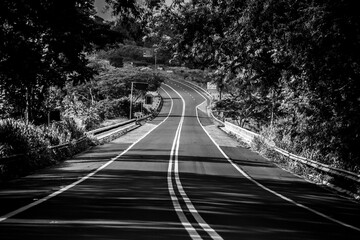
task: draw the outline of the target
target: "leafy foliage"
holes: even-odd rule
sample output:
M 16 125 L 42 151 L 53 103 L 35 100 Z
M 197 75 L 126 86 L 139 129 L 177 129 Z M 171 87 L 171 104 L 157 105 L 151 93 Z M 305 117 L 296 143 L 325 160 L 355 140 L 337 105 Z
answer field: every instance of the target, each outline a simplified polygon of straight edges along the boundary
M 85 54 L 96 48 L 102 48 L 108 44 L 123 41 L 125 37 L 108 23 L 97 17 L 92 0 L 85 0 L 65 1 L 59 0 L 49 1 L 45 0 L 33 1 L 19 1 L 5 0 L 0 2 L 0 36 L 2 40 L 0 44 L 0 83 L 1 93 L 5 96 L 7 108 L 3 114 L 7 116 L 20 117 L 25 111 L 27 120 L 42 122 L 38 120 L 43 118 L 47 111 L 46 101 L 49 96 L 49 87 L 63 87 L 67 82 L 71 82 L 75 85 L 91 80 L 95 73 L 94 69 L 90 67 Z M 136 19 L 140 17 L 136 13 L 137 5 L 135 1 L 108 1 L 110 5 L 114 7 L 114 13 L 123 16 L 133 15 Z
M 84 131 L 78 128 L 72 119 L 66 119 L 60 122 L 53 123 L 51 126 L 36 126 L 32 124 L 28 124 L 21 120 L 9 119 L 0 120 L 0 133 L 2 137 L 0 140 L 0 180 L 12 178 L 29 173 L 29 172 L 55 163 L 59 160 L 61 160 L 74 154 L 79 150 L 83 149 L 89 146 L 90 139 L 85 139 L 79 144 L 70 144 L 70 148 L 64 148 L 58 149 L 54 152 L 48 148 L 51 146 L 72 142 L 84 136 Z
M 124 66 L 123 58 L 119 56 L 113 56 L 115 57 L 111 57 L 109 60 L 111 65 L 115 67 L 118 67 L 119 68 Z
M 296 153 L 312 152 L 312 156 L 321 161 L 350 168 L 360 165 L 360 129 L 358 123 L 360 119 L 359 99 L 360 55 L 360 16 L 356 11 L 356 1 L 330 0 L 315 1 L 309 0 L 304 1 L 270 0 L 261 1 L 251 0 L 244 1 L 230 0 L 211 0 L 188 1 L 176 0 L 170 8 L 164 7 L 163 13 L 154 20 L 152 31 L 157 34 L 171 36 L 161 44 L 173 50 L 175 58 L 186 62 L 189 66 L 214 69 L 213 81 L 226 91 L 229 99 L 218 103 L 219 107 L 232 109 L 238 118 L 254 120 L 262 125 L 270 127 L 276 133 L 275 142 Z
M 134 45 L 124 44 L 119 44 L 111 49 L 106 51 L 102 50 L 98 52 L 98 57 L 104 59 L 110 60 L 116 58 L 123 58 L 125 62 L 142 63 L 138 64 L 143 66 L 150 65 L 154 65 L 154 60 L 155 62 L 154 56 L 149 58 L 150 57 L 144 57 L 144 50 L 153 52 L 153 48 L 142 47 Z M 156 54 L 157 60 L 157 64 L 162 64 L 167 65 L 172 57 L 165 51 L 159 49 Z
M 11 1 L 5 0 L 0 2 L 0 21 L 3 23 L 0 28 L 1 43 L 0 48 L 1 57 L 0 66 L 0 84 L 10 104 L 18 107 L 20 112 L 26 109 L 35 109 L 39 107 L 47 95 L 48 86 L 56 85 L 61 86 L 69 79 L 76 83 L 85 81 L 91 77 L 94 72 L 86 66 L 87 62 L 83 51 L 90 51 L 94 22 L 91 18 L 93 9 L 92 2 L 84 0 L 70 1 Z M 33 113 L 29 110 L 30 115 Z
M 0 143 L 2 147 L 1 157 L 17 154 L 24 154 L 33 160 L 31 161 L 40 161 L 49 157 L 47 147 L 67 143 L 78 138 L 85 136 L 84 131 L 78 128 L 73 119 L 65 119 L 60 122 L 55 122 L 48 126 L 36 126 L 32 124 L 26 124 L 23 120 L 8 119 L 0 120 L 0 132 L 2 137 Z
M 50 126 L 46 126 L 46 127 L 42 126 L 43 130 L 46 134 L 48 132 L 52 137 L 56 141 L 54 142 L 50 141 L 50 145 L 53 146 L 70 142 L 70 141 L 80 139 L 80 138 L 85 136 L 85 133 L 83 129 L 79 128 L 73 118 L 64 118 L 62 121 L 58 122 L 52 122 Z M 48 139 L 50 140 L 49 136 Z
M 124 67 L 126 68 L 108 70 L 103 72 L 93 80 L 77 86 L 68 85 L 66 89 L 67 93 L 62 102 L 62 108 L 63 116 L 68 117 L 74 117 L 78 125 L 82 126 L 85 130 L 90 130 L 99 126 L 101 122 L 107 119 L 122 117 L 128 117 L 130 109 L 130 101 L 129 97 L 131 92 L 131 82 L 147 83 L 149 88 L 141 90 L 134 88 L 133 97 L 134 111 L 140 111 L 141 106 L 136 104 L 136 101 L 148 91 L 156 91 L 164 79 L 164 77 L 160 75 L 156 75 L 152 72 L 143 72 L 134 67 Z
M 44 133 L 39 129 L 32 125 L 28 125 L 22 121 L 16 121 L 12 119 L 6 119 L 0 121 L 0 133 L 2 137 L 0 144 L 1 145 L 6 147 L 6 151 L 2 151 L 2 154 L 8 155 L 17 154 L 25 154 L 23 158 L 26 158 L 26 164 L 31 168 L 35 166 L 42 166 L 48 164 L 50 160 L 48 149 L 47 150 L 48 143 L 44 137 Z

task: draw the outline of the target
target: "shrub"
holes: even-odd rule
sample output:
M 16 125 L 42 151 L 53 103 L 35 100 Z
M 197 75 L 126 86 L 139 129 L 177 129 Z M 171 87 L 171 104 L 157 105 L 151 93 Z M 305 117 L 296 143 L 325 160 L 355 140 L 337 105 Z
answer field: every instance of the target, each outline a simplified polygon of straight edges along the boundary
M 85 134 L 84 130 L 80 128 L 72 118 L 65 118 L 61 121 L 57 122 L 52 122 L 50 126 L 41 126 L 38 128 L 42 129 L 46 139 L 48 140 L 51 146 L 55 146 L 61 144 L 67 143 L 73 140 L 74 140 L 78 139 L 84 136 Z
M 109 58 L 110 64 L 115 67 L 122 68 L 124 66 L 123 59 L 122 57 L 118 56 L 113 56 Z
M 99 126 L 102 120 L 100 116 L 99 115 L 98 108 L 97 110 L 96 106 L 90 106 L 82 117 L 82 126 L 80 126 L 80 128 L 83 127 L 85 131 L 87 131 L 95 129 Z
M 11 153 L 13 152 L 13 150 L 12 146 L 7 143 L 2 142 L 0 146 L 0 158 L 4 156 L 8 156 L 12 154 Z
M 90 62 L 87 66 L 91 68 L 97 72 L 102 71 L 106 69 L 106 60 L 102 60 L 104 61 L 94 61 Z
M 109 60 L 114 57 L 120 57 L 127 61 L 147 63 L 149 64 L 153 64 L 154 62 L 154 56 L 149 58 L 143 56 L 143 51 L 145 50 L 149 50 L 152 48 L 147 48 L 133 45 L 129 45 L 119 44 L 116 48 L 108 50 L 109 51 L 100 50 L 97 54 L 98 57 L 103 59 L 107 59 Z M 157 54 L 157 63 L 160 64 L 169 64 L 169 60 L 171 59 L 171 54 L 167 51 L 163 49 L 158 49 Z M 140 65 L 143 66 L 145 65 Z
M 65 119 L 60 122 L 55 122 L 48 126 L 36 126 L 32 124 L 27 124 L 21 120 L 10 119 L 0 120 L 0 181 L 13 178 L 24 175 L 32 171 L 55 163 L 59 160 L 62 160 L 84 150 L 90 145 L 96 144 L 90 138 L 86 138 L 81 142 L 73 141 L 85 136 L 84 130 L 79 128 L 73 119 Z M 48 148 L 54 146 L 65 143 L 69 143 L 66 148 Z
M 120 99 L 112 99 L 114 100 L 106 99 L 102 100 L 98 102 L 98 104 L 99 116 L 103 119 L 111 119 L 119 117 L 127 116 L 129 112 L 129 99 L 127 98 L 122 98 Z
M 100 125 L 101 119 L 98 112 L 96 106 L 93 106 L 92 103 L 87 100 L 83 102 L 76 97 L 67 95 L 69 96 L 64 97 L 62 111 L 62 116 L 66 119 L 69 130 L 74 134 L 81 134 L 82 129 L 87 130 L 91 130 L 95 128 Z M 72 137 L 75 138 L 77 137 Z
M 151 65 L 150 63 L 141 61 L 133 61 L 133 66 L 138 67 L 145 67 Z
M 0 120 L 0 133 L 1 137 L 0 141 L 0 145 L 6 146 L 6 151 L 1 151 L 2 153 L 7 155 L 18 154 L 24 154 L 25 162 L 30 168 L 38 166 L 43 166 L 47 165 L 51 162 L 51 158 L 48 150 L 49 142 L 48 138 L 41 129 L 31 124 L 26 124 L 23 120 L 6 119 L 4 120 Z
M 77 125 L 73 118 L 64 118 L 62 122 L 61 121 L 61 126 L 65 127 L 64 128 L 64 132 L 65 130 L 68 131 L 70 134 L 70 139 L 78 139 L 84 136 L 85 135 L 85 131 Z
M 54 127 L 53 126 L 54 122 L 50 127 L 44 125 L 39 127 L 43 132 L 45 139 L 47 139 L 49 143 L 50 146 L 58 145 L 66 141 L 62 141 L 63 139 L 67 139 L 67 138 L 66 134 L 62 133 L 58 128 Z

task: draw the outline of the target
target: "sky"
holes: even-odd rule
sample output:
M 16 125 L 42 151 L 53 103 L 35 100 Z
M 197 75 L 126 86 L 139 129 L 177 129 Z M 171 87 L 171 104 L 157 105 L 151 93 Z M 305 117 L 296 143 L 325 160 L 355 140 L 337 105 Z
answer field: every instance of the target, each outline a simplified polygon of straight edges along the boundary
M 95 8 L 99 16 L 105 19 L 106 20 L 111 20 L 112 18 L 112 17 L 109 11 L 105 12 L 104 13 L 105 0 L 95 0 Z M 166 4 L 169 5 L 172 3 L 172 0 L 165 0 Z

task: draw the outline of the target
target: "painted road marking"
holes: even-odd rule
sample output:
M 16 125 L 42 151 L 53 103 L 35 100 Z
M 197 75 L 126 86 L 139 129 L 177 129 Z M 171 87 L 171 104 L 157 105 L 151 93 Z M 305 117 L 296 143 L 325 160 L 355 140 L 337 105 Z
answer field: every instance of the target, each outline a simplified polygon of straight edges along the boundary
M 184 119 L 185 113 L 185 108 L 186 104 L 184 98 L 174 89 L 168 85 L 164 84 L 167 86 L 173 90 L 173 91 L 179 95 L 182 100 L 183 104 L 182 114 L 181 118 L 173 144 L 173 147 L 171 152 L 170 161 L 171 165 L 174 157 L 174 169 L 175 181 L 179 192 L 189 211 L 197 222 L 203 229 L 203 230 L 207 232 L 212 239 L 217 240 L 222 240 L 223 238 L 219 236 L 217 232 L 207 224 L 205 220 L 203 219 L 194 206 L 183 188 L 179 175 L 178 159 L 180 142 L 181 131 Z M 196 233 L 196 235 L 192 236 L 189 231 L 190 229 L 192 230 L 193 228 L 190 228 L 188 231 L 193 240 L 198 238 L 203 239 Z M 172 186 L 171 177 L 171 173 L 168 172 L 168 183 L 171 182 L 171 188 Z M 178 218 L 182 217 L 183 212 L 181 208 L 181 214 Z M 169 164 L 170 172 L 172 169 Z M 178 201 L 174 202 L 178 204 Z M 170 175 L 170 180 L 169 178 Z M 174 206 L 175 208 L 175 203 Z
M 74 182 L 49 195 L 38 200 L 6 214 L 0 217 L 0 223 L 14 216 L 23 212 L 44 202 L 66 191 L 83 182 L 99 172 L 100 171 L 105 168 L 125 154 L 131 149 L 139 142 L 147 136 L 154 130 L 166 121 L 169 117 L 173 107 L 173 101 L 170 95 L 169 96 L 170 100 L 171 98 L 171 106 L 168 114 L 166 118 L 161 122 L 128 147 L 127 149 L 98 168 L 85 176 Z
M 252 182 L 259 187 L 273 194 L 278 197 L 299 207 L 307 210 L 311 212 L 328 220 L 348 228 L 350 228 L 357 231 L 360 231 L 360 228 L 354 226 L 333 218 L 316 210 L 299 203 L 265 186 L 254 179 L 249 175 L 245 172 L 229 158 L 226 154 L 210 135 L 207 131 L 202 125 L 199 118 L 198 113 L 198 109 L 201 105 L 206 103 L 207 101 L 206 97 L 202 94 L 196 89 L 188 85 L 183 83 L 185 85 L 194 90 L 199 94 L 205 99 L 204 102 L 203 102 L 196 107 L 196 112 L 198 121 L 200 125 L 203 129 L 204 131 L 215 145 L 227 161 L 240 173 L 250 181 Z
M 189 221 L 185 215 L 177 197 L 174 188 L 172 181 L 173 158 L 175 152 L 178 136 L 180 135 L 182 124 L 184 113 L 183 111 L 182 116 L 176 131 L 172 146 L 170 153 L 170 157 L 169 162 L 167 177 L 168 189 L 175 211 L 181 223 L 190 236 L 193 240 L 198 240 L 202 239 Z M 164 89 L 163 90 L 170 96 Z

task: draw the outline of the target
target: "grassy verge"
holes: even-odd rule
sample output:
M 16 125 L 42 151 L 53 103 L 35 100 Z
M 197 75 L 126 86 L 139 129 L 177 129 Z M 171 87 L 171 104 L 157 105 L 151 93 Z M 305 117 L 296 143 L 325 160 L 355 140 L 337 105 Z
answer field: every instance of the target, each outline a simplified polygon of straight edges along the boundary
M 272 147 L 267 144 L 263 137 L 255 137 L 249 147 L 254 151 L 258 153 L 274 163 L 281 168 L 285 170 L 295 174 L 307 180 L 316 184 L 328 187 L 336 192 L 353 198 L 360 201 L 360 185 L 354 182 L 355 181 L 350 181 L 342 177 L 330 174 L 324 171 L 319 170 L 302 163 L 294 160 L 275 151 Z

